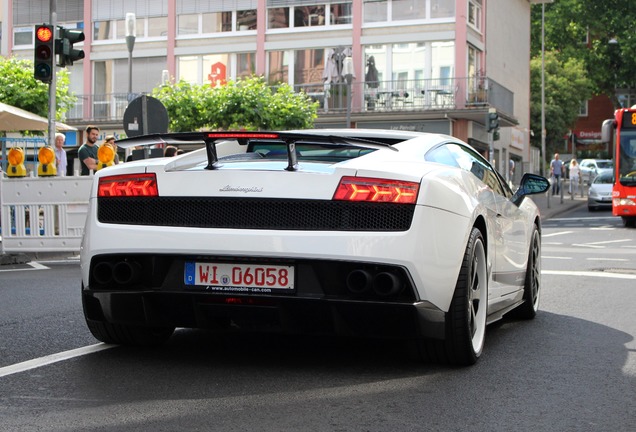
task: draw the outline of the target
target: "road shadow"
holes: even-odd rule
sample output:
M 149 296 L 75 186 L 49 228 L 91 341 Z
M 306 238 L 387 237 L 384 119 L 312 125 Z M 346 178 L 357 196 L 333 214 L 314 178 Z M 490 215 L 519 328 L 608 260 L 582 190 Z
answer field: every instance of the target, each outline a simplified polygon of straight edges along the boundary
M 633 353 L 625 347 L 633 338 L 628 334 L 594 322 L 543 311 L 532 321 L 504 320 L 488 328 L 486 351 L 475 367 L 460 368 L 421 364 L 408 346 L 392 341 L 258 334 L 221 335 L 199 330 L 179 330 L 167 344 L 154 350 L 119 347 L 47 367 L 48 386 L 41 379 L 9 377 L 22 380 L 17 399 L 4 396 L 4 413 L 19 422 L 18 412 L 42 409 L 33 395 L 46 396 L 49 406 L 29 423 L 49 426 L 45 430 L 182 430 L 182 425 L 201 430 L 432 430 L 487 431 L 624 430 L 634 419 L 636 391 Z M 55 384 L 71 379 L 73 399 L 64 398 L 69 387 Z M 83 419 L 77 428 L 68 428 L 75 417 Z M 6 410 L 16 403 L 15 410 Z

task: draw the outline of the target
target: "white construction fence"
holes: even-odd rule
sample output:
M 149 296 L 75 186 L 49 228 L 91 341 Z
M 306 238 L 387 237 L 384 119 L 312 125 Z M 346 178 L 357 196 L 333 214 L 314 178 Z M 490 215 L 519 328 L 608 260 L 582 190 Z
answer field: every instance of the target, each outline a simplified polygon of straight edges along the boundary
M 87 214 L 90 189 L 93 181 L 93 176 L 54 177 L 8 177 L 0 171 L 0 201 L 1 253 L 59 252 L 79 252 Z

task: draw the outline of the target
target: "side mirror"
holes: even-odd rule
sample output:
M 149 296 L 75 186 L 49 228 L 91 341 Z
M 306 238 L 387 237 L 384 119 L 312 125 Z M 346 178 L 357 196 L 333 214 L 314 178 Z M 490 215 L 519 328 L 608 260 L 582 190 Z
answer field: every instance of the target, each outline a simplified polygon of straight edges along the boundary
M 547 178 L 535 174 L 525 173 L 522 178 L 519 187 L 511 199 L 513 203 L 518 206 L 522 201 L 525 196 L 542 193 L 546 192 L 550 187 L 550 184 Z

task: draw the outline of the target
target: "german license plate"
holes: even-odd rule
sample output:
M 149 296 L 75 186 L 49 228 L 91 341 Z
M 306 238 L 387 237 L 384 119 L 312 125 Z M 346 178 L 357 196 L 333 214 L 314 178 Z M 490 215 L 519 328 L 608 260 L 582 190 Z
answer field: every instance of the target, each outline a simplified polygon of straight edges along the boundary
M 294 266 L 255 264 L 213 263 L 187 261 L 184 268 L 184 285 L 194 288 L 202 288 L 208 291 L 242 293 L 265 293 L 284 292 L 289 293 L 294 291 Z

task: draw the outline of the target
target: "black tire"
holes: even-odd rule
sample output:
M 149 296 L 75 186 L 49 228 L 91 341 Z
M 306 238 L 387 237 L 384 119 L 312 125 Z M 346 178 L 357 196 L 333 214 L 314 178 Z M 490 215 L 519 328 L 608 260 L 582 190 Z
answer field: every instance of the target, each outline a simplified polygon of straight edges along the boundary
M 622 219 L 624 227 L 636 227 L 636 217 L 627 217 L 623 216 Z
M 538 229 L 535 224 L 532 232 L 528 256 L 528 260 L 524 285 L 523 303 L 512 311 L 511 315 L 516 318 L 523 319 L 533 319 L 536 315 L 538 311 L 541 291 L 541 241 Z
M 445 341 L 433 340 L 423 340 L 420 345 L 420 355 L 426 361 L 464 366 L 473 365 L 481 355 L 484 347 L 487 316 L 488 290 L 488 281 L 486 257 L 483 236 L 477 228 L 473 228 L 471 232 L 449 310 L 446 316 L 446 337 Z

